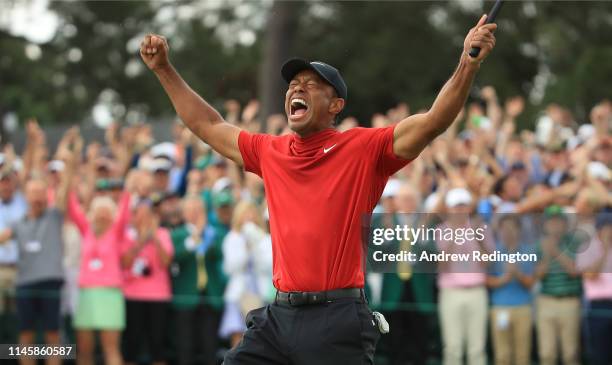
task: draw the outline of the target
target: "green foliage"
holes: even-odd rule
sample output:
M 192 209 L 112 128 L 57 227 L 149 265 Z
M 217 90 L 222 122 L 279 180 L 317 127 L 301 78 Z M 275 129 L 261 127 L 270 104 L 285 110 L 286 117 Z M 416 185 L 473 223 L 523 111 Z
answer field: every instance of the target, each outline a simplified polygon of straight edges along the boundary
M 60 17 L 61 23 L 56 36 L 48 43 L 40 46 L 43 54 L 36 60 L 27 59 L 24 51 L 29 42 L 0 30 L 0 113 L 16 111 L 21 119 L 34 114 L 44 122 L 63 122 L 86 121 L 91 118 L 91 110 L 103 90 L 115 90 L 118 99 L 113 101 L 124 106 L 115 115 L 121 120 L 129 110 L 142 110 L 146 116 L 155 118 L 170 117 L 173 113 L 170 103 L 153 75 L 143 68 L 136 51 L 129 47 L 146 32 L 171 32 L 169 38 L 172 61 L 195 90 L 219 107 L 224 99 L 234 98 L 244 102 L 257 96 L 258 75 L 263 58 L 262 39 L 263 25 L 253 26 L 249 20 L 269 10 L 269 3 L 233 0 L 214 10 L 201 10 L 196 2 L 171 3 L 136 1 L 108 2 L 52 2 L 50 6 Z M 480 9 L 465 9 L 456 1 L 356 1 L 321 2 L 307 1 L 301 9 L 297 35 L 292 41 L 291 53 L 311 59 L 319 59 L 338 66 L 342 70 L 349 86 L 348 113 L 367 123 L 372 113 L 383 112 L 399 102 L 408 102 L 412 111 L 428 107 L 456 66 L 467 31 L 492 4 L 486 1 Z M 502 99 L 515 94 L 531 95 L 534 89 L 536 76 L 544 70 L 551 72 L 539 96 L 534 97 L 528 111 L 536 112 L 543 104 L 554 101 L 572 108 L 583 120 L 591 106 L 602 98 L 611 98 L 612 68 L 612 46 L 609 36 L 612 32 L 612 2 L 508 1 L 500 15 L 496 49 L 483 66 L 474 86 L 494 85 Z M 227 24 L 254 30 L 258 36 L 253 45 L 228 44 L 219 33 L 220 27 Z M 164 9 L 192 6 L 197 15 L 188 19 L 175 17 L 160 23 L 155 17 Z M 236 15 L 235 7 L 246 3 L 251 7 L 252 16 L 245 18 Z M 213 12 L 219 17 L 216 25 L 205 24 L 204 18 Z M 521 124 L 530 126 L 535 114 L 525 113 Z M 72 50 L 83 55 L 72 62 L 68 56 Z M 142 68 L 130 74 L 126 70 L 135 64 Z

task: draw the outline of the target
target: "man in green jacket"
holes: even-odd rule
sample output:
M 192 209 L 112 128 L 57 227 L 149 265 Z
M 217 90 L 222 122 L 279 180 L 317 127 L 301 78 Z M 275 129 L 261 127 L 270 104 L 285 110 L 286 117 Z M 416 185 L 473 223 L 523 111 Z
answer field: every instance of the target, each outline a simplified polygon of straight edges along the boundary
M 215 221 L 209 224 L 204 231 L 202 243 L 197 249 L 197 288 L 203 300 L 198 309 L 201 332 L 203 339 L 202 347 L 204 355 L 204 364 L 217 364 L 215 357 L 218 349 L 218 330 L 224 307 L 223 297 L 228 280 L 223 270 L 223 253 L 222 249 L 223 241 L 229 231 L 232 217 L 234 200 L 230 190 L 222 190 L 217 192 L 212 192 L 211 199 L 215 215 Z
M 204 212 L 204 204 L 198 195 L 194 197 L 186 197 L 182 202 L 183 217 L 185 222 L 171 230 L 171 236 L 175 253 L 171 267 L 172 288 L 173 292 L 172 306 L 174 315 L 176 348 L 177 363 L 181 365 L 193 364 L 195 360 L 195 353 L 194 338 L 196 338 L 197 310 L 200 299 L 197 284 L 198 277 L 196 251 L 197 247 L 202 243 L 203 235 L 207 222 Z

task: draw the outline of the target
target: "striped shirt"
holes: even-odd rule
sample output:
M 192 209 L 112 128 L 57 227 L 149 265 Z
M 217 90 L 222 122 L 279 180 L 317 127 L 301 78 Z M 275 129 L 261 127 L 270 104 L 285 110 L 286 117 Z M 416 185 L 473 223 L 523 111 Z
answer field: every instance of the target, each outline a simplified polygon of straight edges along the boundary
M 547 272 L 541 281 L 541 294 L 559 297 L 570 296 L 580 296 L 582 291 L 582 284 L 580 276 L 572 276 L 565 271 L 558 259 L 552 258 Z M 580 243 L 572 237 L 565 235 L 559 243 L 559 251 L 573 260 L 575 260 L 578 247 Z M 538 257 L 542 256 L 541 242 L 538 246 Z

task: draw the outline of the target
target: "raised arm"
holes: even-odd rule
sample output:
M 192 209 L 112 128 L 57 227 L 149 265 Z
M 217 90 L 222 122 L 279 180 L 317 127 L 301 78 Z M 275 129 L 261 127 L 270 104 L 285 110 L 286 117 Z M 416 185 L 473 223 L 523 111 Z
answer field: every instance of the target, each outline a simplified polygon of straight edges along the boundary
M 56 206 L 60 211 L 65 212 L 67 207 L 68 197 L 68 193 L 71 188 L 74 176 L 80 162 L 80 158 L 83 146 L 83 140 L 79 133 L 78 128 L 72 127 L 67 133 L 67 138 L 66 155 L 68 159 L 65 170 L 62 174 L 60 184 L 57 190 L 56 201 Z
M 188 86 L 171 64 L 168 57 L 169 47 L 165 37 L 150 34 L 146 36 L 141 44 L 140 53 L 146 65 L 155 73 L 170 99 L 178 115 L 188 128 L 201 139 L 221 154 L 229 158 L 241 166 L 243 162 L 238 145 L 239 128 L 226 122 L 217 110 L 211 106 Z
M 85 234 L 88 227 L 88 224 L 85 212 L 83 210 L 78 198 L 77 193 L 73 189 L 69 189 L 67 193 L 66 210 L 69 218 L 76 226 L 81 234 L 81 236 Z
M 441 90 L 429 111 L 425 113 L 413 115 L 399 122 L 394 131 L 394 142 L 393 147 L 395 154 L 406 159 L 414 159 L 435 138 L 446 130 L 453 122 L 465 103 L 475 75 L 479 68 L 482 61 L 488 56 L 495 44 L 495 38 L 493 34 L 497 26 L 493 23 L 484 25 L 487 15 L 483 15 L 476 26 L 470 30 L 464 41 L 464 49 L 457 69 Z M 480 47 L 481 51 L 478 57 L 472 58 L 467 54 L 472 47 Z

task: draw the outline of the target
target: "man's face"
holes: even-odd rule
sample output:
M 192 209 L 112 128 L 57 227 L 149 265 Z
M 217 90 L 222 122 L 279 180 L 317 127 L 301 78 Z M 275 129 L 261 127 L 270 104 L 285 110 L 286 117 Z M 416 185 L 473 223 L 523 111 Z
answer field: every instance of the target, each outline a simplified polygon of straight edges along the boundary
M 301 135 L 306 135 L 313 131 L 321 130 L 328 127 L 333 119 L 342 109 L 344 105 L 343 99 L 337 98 L 334 89 L 312 70 L 305 70 L 300 72 L 292 79 L 286 92 L 285 109 L 288 119 L 290 129 Z
M 563 235 L 566 231 L 566 227 L 567 223 L 563 217 L 552 217 L 545 221 L 544 225 L 544 229 L 547 234 L 555 237 L 559 237 Z
M 159 210 L 161 218 L 164 223 L 174 225 L 179 223 L 181 218 L 180 201 L 177 197 L 172 197 L 164 200 L 160 205 Z
M 511 201 L 518 201 L 522 194 L 521 184 L 519 180 L 514 176 L 510 176 L 505 182 L 503 188 L 503 199 Z
M 165 170 L 156 170 L 153 175 L 154 189 L 158 191 L 164 191 L 168 188 L 169 180 L 169 171 Z
M 522 142 L 519 140 L 513 140 L 508 144 L 507 151 L 507 155 L 510 160 L 515 161 L 522 161 L 524 158 L 524 150 Z
M 557 151 L 551 154 L 551 163 L 553 164 L 553 168 L 556 169 L 563 170 L 563 168 L 566 164 L 567 157 L 564 151 L 560 150 L 562 151 Z
M 7 201 L 11 199 L 13 195 L 15 189 L 14 178 L 11 176 L 5 176 L 1 178 L 0 179 L 0 199 L 4 201 Z
M 33 180 L 26 183 L 25 194 L 26 200 L 28 204 L 30 211 L 34 216 L 38 216 L 43 213 L 47 206 L 47 193 L 45 184 L 41 181 L 37 180 Z
M 189 198 L 184 201 L 182 208 L 183 219 L 188 223 L 193 224 L 197 226 L 206 224 L 206 218 L 204 205 L 201 199 L 197 198 Z
M 223 205 L 216 208 L 216 211 L 218 219 L 222 224 L 229 225 L 231 222 L 233 212 L 233 208 L 232 205 Z
M 95 226 L 102 232 L 106 231 L 110 227 L 114 221 L 115 217 L 115 210 L 110 207 L 106 205 L 98 206 L 92 213 L 92 217 L 93 225 Z
M 418 208 L 418 201 L 417 197 L 410 187 L 403 186 L 395 197 L 395 203 L 398 211 L 402 213 L 415 212 Z
M 57 186 L 60 184 L 61 178 L 60 172 L 56 171 L 49 171 L 48 178 L 48 182 L 49 182 L 51 186 Z

